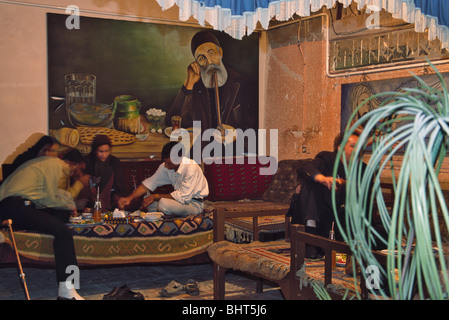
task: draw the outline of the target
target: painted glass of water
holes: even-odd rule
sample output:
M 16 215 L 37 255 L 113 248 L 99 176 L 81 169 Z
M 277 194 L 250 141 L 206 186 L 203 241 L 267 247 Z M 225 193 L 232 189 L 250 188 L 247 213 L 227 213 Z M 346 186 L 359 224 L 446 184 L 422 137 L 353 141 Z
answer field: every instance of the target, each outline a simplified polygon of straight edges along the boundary
M 72 104 L 77 103 L 83 103 L 94 104 L 96 99 L 96 76 L 89 74 L 68 74 L 64 76 L 65 80 L 66 106 L 67 110 Z

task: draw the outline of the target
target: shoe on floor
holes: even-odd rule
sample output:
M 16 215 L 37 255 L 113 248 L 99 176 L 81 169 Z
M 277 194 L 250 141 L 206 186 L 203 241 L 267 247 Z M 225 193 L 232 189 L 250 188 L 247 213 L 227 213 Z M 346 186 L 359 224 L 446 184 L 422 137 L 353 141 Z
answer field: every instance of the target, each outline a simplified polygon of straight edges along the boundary
M 115 300 L 145 300 L 143 294 L 139 292 L 137 292 L 130 290 L 119 290 L 117 294 L 115 296 Z
M 103 300 L 144 300 L 144 296 L 141 293 L 132 291 L 127 285 L 124 285 L 120 287 L 115 287 L 112 291 L 107 294 L 103 295 Z
M 120 288 L 118 287 L 114 287 L 111 291 L 103 296 L 103 300 L 115 300 L 115 298 L 114 298 L 117 293 L 118 292 Z
M 168 285 L 159 292 L 159 295 L 163 297 L 170 297 L 172 296 L 181 294 L 186 293 L 186 286 L 173 280 L 168 284 Z
M 108 293 L 103 296 L 103 300 L 116 300 L 115 298 L 119 291 L 128 290 L 130 290 L 128 286 L 126 285 L 124 285 L 120 287 L 115 287 Z
M 192 279 L 189 279 L 186 284 L 185 289 L 188 294 L 192 296 L 196 296 L 199 295 L 199 291 L 198 282 Z

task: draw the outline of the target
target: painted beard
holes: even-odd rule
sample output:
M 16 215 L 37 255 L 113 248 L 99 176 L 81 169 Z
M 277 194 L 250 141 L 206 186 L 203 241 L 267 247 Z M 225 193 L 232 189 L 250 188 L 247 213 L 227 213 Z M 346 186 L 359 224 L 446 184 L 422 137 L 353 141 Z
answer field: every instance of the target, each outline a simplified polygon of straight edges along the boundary
M 214 75 L 215 71 L 217 74 L 218 82 L 218 86 L 220 87 L 224 85 L 226 83 L 228 74 L 226 69 L 223 64 L 221 60 L 219 65 L 213 64 L 211 64 L 203 68 L 201 68 L 201 78 L 205 87 L 208 88 L 215 88 Z

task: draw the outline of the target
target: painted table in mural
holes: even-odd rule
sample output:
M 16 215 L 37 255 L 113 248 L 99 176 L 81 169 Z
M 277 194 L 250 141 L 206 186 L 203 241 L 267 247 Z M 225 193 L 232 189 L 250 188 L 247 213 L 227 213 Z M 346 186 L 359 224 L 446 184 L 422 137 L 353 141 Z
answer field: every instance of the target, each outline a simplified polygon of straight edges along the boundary
M 171 128 L 165 128 L 157 132 L 152 132 L 150 124 L 144 116 L 141 116 L 141 129 L 138 134 L 131 134 L 117 131 L 119 130 L 104 128 L 97 128 L 79 127 L 75 128 L 65 127 L 58 130 L 50 130 L 50 135 L 54 136 L 62 144 L 62 150 L 69 147 L 70 143 L 69 133 L 65 132 L 71 132 L 78 131 L 76 134 L 80 136 L 76 144 L 72 145 L 85 154 L 89 153 L 91 140 L 96 134 L 105 134 L 111 137 L 113 145 L 113 155 L 121 159 L 144 158 L 154 158 L 159 159 L 161 151 L 164 145 L 170 141 Z M 118 133 L 130 139 L 124 143 L 114 143 L 114 138 Z M 193 137 L 192 130 L 187 129 L 189 137 L 190 147 L 193 143 Z M 85 130 L 90 137 L 90 140 L 83 139 L 83 134 L 86 135 Z M 179 137 L 179 141 L 184 138 Z
M 146 158 L 151 157 L 160 158 L 160 154 L 162 149 L 164 145 L 170 141 L 170 138 L 163 133 L 148 133 L 148 137 L 143 141 L 137 140 L 133 143 L 128 145 L 119 145 L 113 147 L 113 154 L 119 158 Z

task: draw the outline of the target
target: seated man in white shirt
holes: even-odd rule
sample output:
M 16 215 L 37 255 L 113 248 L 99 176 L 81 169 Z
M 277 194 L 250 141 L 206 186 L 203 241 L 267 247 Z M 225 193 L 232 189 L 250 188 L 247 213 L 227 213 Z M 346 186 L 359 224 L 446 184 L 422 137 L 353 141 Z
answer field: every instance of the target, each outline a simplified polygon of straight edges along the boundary
M 194 161 L 185 157 L 180 157 L 175 154 L 171 155 L 172 151 L 174 152 L 181 148 L 174 148 L 179 142 L 169 142 L 162 148 L 161 157 L 163 162 L 152 176 L 144 180 L 129 196 L 120 198 L 118 202 L 119 208 L 123 208 L 131 203 L 132 200 L 145 194 L 149 191 L 152 192 L 159 186 L 170 184 L 174 187 L 174 191 L 169 194 L 151 194 L 145 198 L 142 203 L 142 207 L 146 208 L 150 212 L 158 211 L 168 215 L 184 216 L 200 214 L 204 209 L 204 200 L 208 195 L 209 191 L 207 181 L 200 166 Z M 173 163 L 172 159 L 181 160 L 180 163 Z

